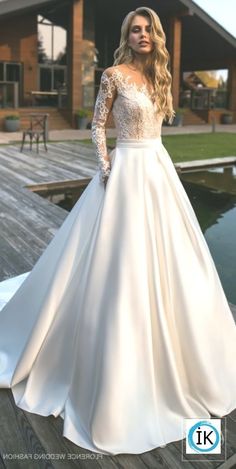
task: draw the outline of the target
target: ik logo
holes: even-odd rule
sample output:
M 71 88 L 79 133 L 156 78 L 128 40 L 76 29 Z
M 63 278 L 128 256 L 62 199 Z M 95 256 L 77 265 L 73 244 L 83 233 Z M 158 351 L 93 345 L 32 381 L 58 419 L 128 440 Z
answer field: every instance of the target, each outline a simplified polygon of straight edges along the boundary
M 185 419 L 186 437 L 186 454 L 221 454 L 221 419 Z

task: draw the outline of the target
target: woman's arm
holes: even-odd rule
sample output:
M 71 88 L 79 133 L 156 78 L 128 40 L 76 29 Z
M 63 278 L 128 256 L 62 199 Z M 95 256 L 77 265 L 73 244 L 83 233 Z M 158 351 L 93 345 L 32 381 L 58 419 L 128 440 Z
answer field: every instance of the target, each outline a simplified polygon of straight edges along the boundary
M 116 88 L 113 76 L 112 75 L 112 66 L 104 71 L 102 75 L 101 80 L 100 86 L 95 105 L 93 118 L 92 123 L 92 140 L 95 145 L 99 166 L 100 174 L 100 181 L 105 183 L 110 173 L 111 169 L 111 165 L 110 158 L 107 151 L 105 126 L 110 112 L 112 108 L 113 102 L 116 96 Z

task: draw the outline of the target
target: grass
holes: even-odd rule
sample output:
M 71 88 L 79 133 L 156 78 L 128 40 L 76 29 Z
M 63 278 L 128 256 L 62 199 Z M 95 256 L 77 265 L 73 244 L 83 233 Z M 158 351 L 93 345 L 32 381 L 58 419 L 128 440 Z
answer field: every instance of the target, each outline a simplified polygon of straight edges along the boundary
M 188 134 L 162 136 L 163 143 L 168 152 L 175 163 L 179 162 L 229 156 L 236 156 L 236 133 L 228 133 L 218 132 L 216 133 Z M 91 145 L 91 139 L 86 139 L 82 140 L 72 140 L 71 142 L 77 142 Z M 115 147 L 116 139 L 109 138 L 107 141 L 108 146 Z M 1 144 L 5 146 L 9 144 Z M 15 142 L 19 144 L 22 142 Z
M 232 156 L 236 156 L 236 133 L 205 133 L 203 134 L 195 134 L 179 135 L 163 136 L 162 139 L 163 143 L 174 162 L 180 162 L 220 157 Z
M 178 135 L 174 135 L 162 136 L 163 144 L 172 158 L 173 162 L 180 162 L 204 159 L 231 156 L 236 156 L 236 133 L 218 133 L 210 133 Z M 107 144 L 114 147 L 116 140 L 114 139 L 107 139 Z M 91 140 L 86 140 L 80 141 L 84 143 L 91 143 Z

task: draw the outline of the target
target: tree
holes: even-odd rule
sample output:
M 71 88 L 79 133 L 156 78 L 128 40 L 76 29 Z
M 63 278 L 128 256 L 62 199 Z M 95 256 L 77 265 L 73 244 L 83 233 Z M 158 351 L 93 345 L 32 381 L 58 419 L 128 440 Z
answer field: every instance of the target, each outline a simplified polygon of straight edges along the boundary
M 48 61 L 48 59 L 43 43 L 43 38 L 42 34 L 39 33 L 38 38 L 38 62 L 40 63 L 44 63 Z

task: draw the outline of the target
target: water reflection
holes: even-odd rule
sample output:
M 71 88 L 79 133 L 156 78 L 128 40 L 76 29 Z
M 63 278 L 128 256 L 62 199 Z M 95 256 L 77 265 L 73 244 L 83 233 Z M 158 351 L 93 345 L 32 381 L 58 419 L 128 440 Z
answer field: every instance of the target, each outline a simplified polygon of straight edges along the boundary
M 65 182 L 52 184 L 53 188 L 49 187 L 35 190 L 33 191 L 35 192 L 43 197 L 48 199 L 51 202 L 63 208 L 68 211 L 70 211 L 78 200 L 87 186 L 91 179 L 87 178 L 82 181 L 78 180 L 79 181 L 70 181 L 69 183 Z
M 218 167 L 192 171 L 181 174 L 181 180 L 184 181 L 206 187 L 213 190 L 225 192 L 236 195 L 236 166 L 233 165 L 231 166 Z
M 236 292 L 235 288 L 236 266 L 236 167 L 232 166 L 228 167 L 218 167 L 218 168 L 187 172 L 181 174 L 181 180 L 188 195 L 208 244 L 221 280 L 224 290 L 229 301 L 236 304 Z M 52 189 L 38 191 L 36 192 L 69 211 L 77 201 L 87 186 L 91 179 L 87 179 L 83 181 L 74 181 L 73 187 L 66 187 L 66 184 L 61 183 L 59 187 Z
M 181 179 L 194 209 L 207 242 L 213 258 L 223 286 L 224 290 L 229 301 L 236 304 L 235 278 L 236 274 L 236 166 L 230 166 L 198 171 L 192 171 L 181 175 Z

